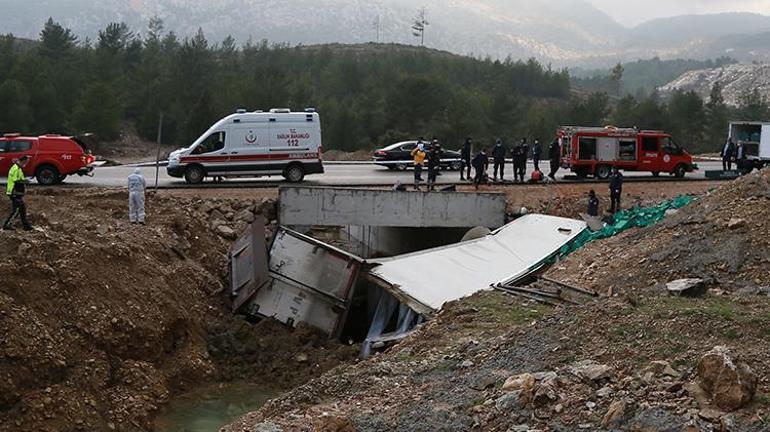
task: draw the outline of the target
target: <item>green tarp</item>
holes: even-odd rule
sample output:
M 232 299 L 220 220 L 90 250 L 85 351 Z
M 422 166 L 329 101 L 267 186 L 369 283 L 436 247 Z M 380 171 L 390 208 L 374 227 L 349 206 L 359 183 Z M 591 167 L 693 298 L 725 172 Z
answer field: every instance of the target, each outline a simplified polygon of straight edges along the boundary
M 628 229 L 639 227 L 646 227 L 654 224 L 664 219 L 668 210 L 673 210 L 682 208 L 690 204 L 696 198 L 684 195 L 671 200 L 664 202 L 657 206 L 645 208 L 637 207 L 622 211 L 616 214 L 611 223 L 606 224 L 604 228 L 598 231 L 591 231 L 587 229 L 571 242 L 563 247 L 552 259 L 552 261 L 560 260 L 574 252 L 582 248 L 587 244 L 593 241 L 613 237 Z

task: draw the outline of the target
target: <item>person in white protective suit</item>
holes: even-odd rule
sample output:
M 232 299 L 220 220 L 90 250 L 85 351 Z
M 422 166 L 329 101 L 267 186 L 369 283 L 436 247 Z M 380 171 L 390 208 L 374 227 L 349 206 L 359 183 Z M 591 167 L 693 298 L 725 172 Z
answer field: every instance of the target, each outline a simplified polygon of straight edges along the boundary
M 138 223 L 143 225 L 145 222 L 145 196 L 146 182 L 139 168 L 136 168 L 133 174 L 128 177 L 129 207 L 129 219 L 132 224 Z

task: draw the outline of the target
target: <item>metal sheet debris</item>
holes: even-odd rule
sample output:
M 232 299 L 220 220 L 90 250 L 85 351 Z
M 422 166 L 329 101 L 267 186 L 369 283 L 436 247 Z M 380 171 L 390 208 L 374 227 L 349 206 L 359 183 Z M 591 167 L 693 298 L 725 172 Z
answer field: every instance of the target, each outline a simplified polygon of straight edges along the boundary
M 445 303 L 463 298 L 498 284 L 508 284 L 530 273 L 560 249 L 587 229 L 586 222 L 550 216 L 533 214 L 523 217 L 483 238 L 463 243 L 388 259 L 372 260 L 368 262 L 379 265 L 370 271 L 370 277 L 394 296 L 422 315 L 431 315 L 442 307 Z

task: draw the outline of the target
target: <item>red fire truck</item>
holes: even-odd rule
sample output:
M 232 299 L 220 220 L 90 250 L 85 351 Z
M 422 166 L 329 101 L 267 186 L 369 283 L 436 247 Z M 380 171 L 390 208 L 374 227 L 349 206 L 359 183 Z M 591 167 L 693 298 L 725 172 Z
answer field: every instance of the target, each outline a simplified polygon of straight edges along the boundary
M 613 126 L 599 127 L 576 127 L 571 126 L 558 128 L 557 137 L 561 144 L 562 157 L 561 162 L 562 167 L 569 169 L 579 177 L 594 176 L 601 179 L 609 178 L 613 167 L 628 171 L 649 171 L 656 177 L 663 173 L 668 173 L 679 178 L 684 177 L 686 173 L 695 171 L 698 167 L 693 162 L 691 155 L 674 141 L 670 135 L 661 131 L 639 130 L 632 128 L 618 128 Z

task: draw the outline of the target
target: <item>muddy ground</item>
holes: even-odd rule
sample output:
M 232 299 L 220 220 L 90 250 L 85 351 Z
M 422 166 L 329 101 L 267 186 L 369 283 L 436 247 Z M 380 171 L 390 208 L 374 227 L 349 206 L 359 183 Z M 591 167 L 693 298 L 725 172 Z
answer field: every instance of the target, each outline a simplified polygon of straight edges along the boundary
M 341 421 L 320 417 L 331 430 L 350 421 L 360 430 L 382 430 L 393 425 L 426 430 L 463 428 L 477 415 L 463 411 L 495 387 L 472 390 L 446 387 L 475 380 L 475 368 L 461 365 L 472 352 L 475 366 L 497 355 L 491 349 L 509 337 L 517 340 L 551 311 L 492 294 L 478 298 L 479 303 L 459 304 L 426 327 L 427 339 L 419 336 L 383 356 L 353 367 L 357 348 L 329 342 L 305 327 L 292 332 L 268 320 L 255 326 L 231 315 L 226 290 L 228 249 L 234 235 L 256 214 L 265 215 L 275 228 L 277 190 L 165 190 L 148 197 L 148 225 L 143 227 L 127 224 L 125 190 L 32 188 L 27 200 L 35 232 L 0 232 L 0 322 L 0 431 L 150 430 L 152 418 L 171 396 L 209 383 L 233 380 L 271 383 L 287 390 L 303 385 L 244 422 L 240 429 L 251 430 L 253 419 L 274 418 L 292 431 L 298 425 L 314 425 L 323 412 L 340 412 Z M 553 185 L 498 189 L 507 193 L 511 212 L 521 208 L 573 217 L 583 210 L 589 185 Z M 703 193 L 715 186 L 708 182 L 627 185 L 627 202 L 652 203 L 684 193 Z M 524 354 L 511 351 L 511 362 L 528 361 L 543 368 L 555 361 L 534 335 Z M 414 404 L 402 424 L 391 416 L 404 414 L 393 388 L 404 388 Z M 371 417 L 361 420 L 343 409 L 349 396 L 356 402 L 348 407 Z M 516 371 L 530 368 L 496 363 L 493 371 Z M 8 214 L 8 202 L 1 200 L 0 214 Z M 374 394 L 369 380 L 383 384 Z M 346 365 L 327 375 L 323 373 L 340 364 Z M 420 389 L 412 395 L 412 378 Z M 329 411 L 325 405 L 340 402 Z
M 0 232 L 0 334 L 0 431 L 147 431 L 153 417 L 171 395 L 209 383 L 232 379 L 262 381 L 284 388 L 293 387 L 354 356 L 356 349 L 331 343 L 305 327 L 293 332 L 270 321 L 253 326 L 230 314 L 226 290 L 228 250 L 232 234 L 257 212 L 275 220 L 275 202 L 269 200 L 154 196 L 149 198 L 147 226 L 129 225 L 126 214 L 127 197 L 125 191 L 45 189 L 33 188 L 27 199 L 35 232 Z M 4 199 L 0 204 L 0 213 L 7 214 L 9 205 Z

